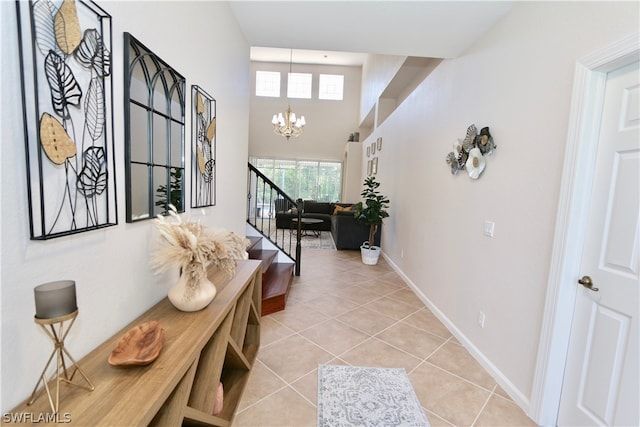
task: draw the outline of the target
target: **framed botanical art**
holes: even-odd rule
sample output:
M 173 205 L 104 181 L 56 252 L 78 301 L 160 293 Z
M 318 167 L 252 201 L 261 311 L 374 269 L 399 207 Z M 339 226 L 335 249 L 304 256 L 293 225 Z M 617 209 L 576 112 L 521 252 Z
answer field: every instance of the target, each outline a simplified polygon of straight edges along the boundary
M 215 205 L 216 201 L 216 119 L 216 100 L 201 88 L 193 84 L 192 89 L 192 157 L 191 204 L 192 208 L 211 206 Z
M 34 240 L 44 240 L 111 226 L 117 224 L 117 211 L 113 132 L 113 109 L 111 43 L 111 17 L 94 2 L 65 0 L 61 2 L 38 0 L 16 2 L 18 21 L 22 100 L 25 134 L 27 185 L 29 205 L 30 238 Z

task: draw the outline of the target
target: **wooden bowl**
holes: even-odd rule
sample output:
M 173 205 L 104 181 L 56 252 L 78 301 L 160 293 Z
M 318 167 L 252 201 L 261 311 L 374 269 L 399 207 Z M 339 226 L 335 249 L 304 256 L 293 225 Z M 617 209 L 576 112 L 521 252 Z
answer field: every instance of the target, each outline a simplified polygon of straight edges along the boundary
M 108 363 L 113 366 L 121 367 L 132 366 L 141 366 L 146 365 L 154 361 L 159 355 L 163 346 L 164 329 L 160 326 L 158 321 L 154 320 L 136 326 L 124 334 L 111 353 L 108 359 Z

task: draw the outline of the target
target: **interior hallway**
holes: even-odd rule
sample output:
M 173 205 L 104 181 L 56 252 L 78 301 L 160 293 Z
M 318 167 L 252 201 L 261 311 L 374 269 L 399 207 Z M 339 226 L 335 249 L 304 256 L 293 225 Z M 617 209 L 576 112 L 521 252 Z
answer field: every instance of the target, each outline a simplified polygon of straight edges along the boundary
M 317 364 L 337 364 L 405 368 L 423 408 L 432 426 L 524 426 L 535 425 L 470 355 L 382 258 L 376 266 L 367 266 L 361 263 L 359 251 L 341 251 L 303 248 L 301 276 L 294 279 L 285 311 L 262 317 L 261 348 L 233 426 L 316 426 Z

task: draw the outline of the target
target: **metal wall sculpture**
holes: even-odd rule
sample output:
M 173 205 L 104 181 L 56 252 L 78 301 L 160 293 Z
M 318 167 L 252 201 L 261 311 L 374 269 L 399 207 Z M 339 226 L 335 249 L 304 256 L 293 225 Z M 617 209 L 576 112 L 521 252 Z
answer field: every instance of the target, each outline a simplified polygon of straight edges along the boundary
M 192 208 L 212 206 L 216 203 L 216 130 L 216 100 L 198 86 L 192 85 L 192 160 L 191 203 Z
M 485 157 L 491 155 L 497 147 L 495 144 L 488 127 L 482 128 L 478 134 L 475 124 L 471 124 L 468 128 L 464 140 L 457 140 L 453 145 L 453 151 L 447 154 L 446 161 L 450 167 L 451 173 L 455 175 L 461 170 L 466 170 L 471 179 L 478 179 L 484 170 L 486 165 L 486 161 Z
M 25 138 L 30 227 L 30 239 L 43 240 L 111 226 L 117 224 L 112 108 L 113 104 L 111 53 L 111 17 L 93 2 L 67 0 L 55 3 L 49 0 L 16 1 L 20 47 L 20 63 L 22 78 L 22 97 Z

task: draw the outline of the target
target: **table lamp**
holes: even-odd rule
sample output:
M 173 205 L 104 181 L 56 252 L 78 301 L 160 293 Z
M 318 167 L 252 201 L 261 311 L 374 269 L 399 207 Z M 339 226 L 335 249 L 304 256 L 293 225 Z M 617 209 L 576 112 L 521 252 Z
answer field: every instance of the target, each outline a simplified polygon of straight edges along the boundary
M 42 392 L 39 388 L 41 381 L 46 392 L 53 413 L 57 414 L 59 409 L 60 382 L 62 382 L 88 390 L 93 391 L 95 387 L 65 347 L 64 342 L 78 314 L 76 299 L 75 281 L 69 280 L 64 280 L 41 284 L 34 288 L 36 313 L 34 320 L 45 332 L 54 343 L 54 348 L 31 395 L 28 405 L 33 404 Z M 46 372 L 55 357 L 56 361 L 55 388 L 55 396 L 53 396 L 46 376 Z M 88 385 L 74 383 L 73 378 L 78 371 Z M 64 322 L 71 321 L 65 329 Z M 65 355 L 71 363 L 65 362 Z

